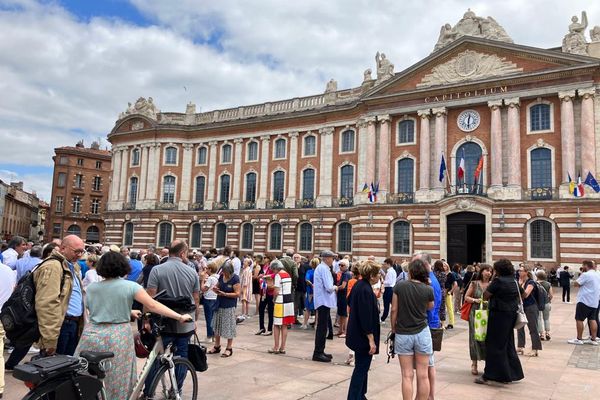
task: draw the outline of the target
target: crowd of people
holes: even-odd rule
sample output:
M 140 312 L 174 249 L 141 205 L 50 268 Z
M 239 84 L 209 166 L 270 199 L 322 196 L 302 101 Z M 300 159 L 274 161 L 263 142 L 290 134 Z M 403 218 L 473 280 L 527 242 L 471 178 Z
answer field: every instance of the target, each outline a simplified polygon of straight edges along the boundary
M 126 399 L 134 386 L 136 369 L 131 322 L 138 319 L 138 330 L 145 329 L 139 318 L 144 310 L 170 318 L 162 334 L 163 345 L 174 344 L 175 355 L 187 357 L 190 338 L 195 333 L 202 308 L 206 327 L 206 342 L 210 343 L 207 354 L 227 358 L 233 356 L 238 323 L 250 324 L 257 317 L 257 335 L 273 336 L 273 345 L 264 350 L 271 354 L 286 354 L 289 329 L 314 330 L 313 362 L 330 363 L 333 357 L 326 352 L 327 342 L 336 336 L 344 340 L 350 352 L 345 362 L 354 366 L 348 392 L 348 399 L 366 399 L 369 369 L 374 355 L 379 353 L 382 330 L 389 323 L 392 340 L 391 352 L 398 356 L 401 372 L 403 398 L 432 399 L 435 389 L 434 331 L 442 329 L 453 329 L 458 316 L 468 321 L 471 371 L 479 384 L 506 383 L 524 379 L 519 355 L 539 357 L 543 341 L 551 341 L 550 318 L 554 281 L 562 286 L 562 302 L 570 302 L 570 287 L 574 276 L 567 267 L 547 271 L 539 265 L 520 264 L 515 266 L 505 258 L 492 264 L 450 265 L 444 260 L 433 260 L 428 253 L 416 253 L 412 259 L 394 260 L 388 257 L 380 264 L 374 257 L 358 260 L 326 250 L 307 258 L 289 249 L 283 254 L 241 254 L 228 246 L 203 252 L 190 249 L 184 241 L 177 240 L 159 251 L 153 246 L 137 251 L 117 246 L 85 245 L 79 237 L 71 235 L 41 246 L 15 236 L 0 255 L 0 306 L 7 300 L 19 280 L 32 272 L 36 289 L 36 306 L 40 337 L 36 344 L 41 356 L 60 354 L 74 355 L 84 350 L 115 352 L 115 357 L 104 381 L 109 399 Z M 598 310 L 600 306 L 600 272 L 593 261 L 584 261 L 574 285 L 579 287 L 575 315 L 577 336 L 568 343 L 598 345 Z M 0 365 L 9 371 L 22 361 L 30 350 L 30 346 L 14 346 L 9 358 Z M 172 309 L 152 298 L 162 290 L 171 298 L 187 298 L 190 308 Z M 486 312 L 487 334 L 482 338 L 479 321 L 481 310 Z M 526 326 L 532 350 L 526 353 Z M 584 321 L 588 322 L 589 337 L 584 338 Z M 527 322 L 517 328 L 516 324 L 522 316 Z M 154 367 L 147 381 L 147 387 L 155 372 Z M 4 335 L 0 324 L 0 346 Z M 479 362 L 486 362 L 482 374 Z

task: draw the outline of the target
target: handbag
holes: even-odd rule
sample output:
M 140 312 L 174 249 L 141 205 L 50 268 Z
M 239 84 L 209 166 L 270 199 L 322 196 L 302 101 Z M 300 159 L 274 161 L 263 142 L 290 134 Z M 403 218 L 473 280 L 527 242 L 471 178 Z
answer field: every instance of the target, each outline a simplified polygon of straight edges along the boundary
M 519 329 L 523 328 L 528 324 L 528 320 L 526 314 L 525 314 L 522 300 L 518 284 L 515 280 L 515 285 L 516 283 L 518 291 L 517 289 L 519 299 L 519 303 L 517 311 L 517 317 L 515 322 L 514 329 Z
M 479 308 L 475 311 L 474 316 L 474 339 L 477 341 L 483 342 L 486 340 L 488 321 L 489 311 L 483 308 L 483 298 L 482 296 Z
M 432 341 L 433 350 L 436 351 L 441 351 L 442 346 L 443 334 L 444 329 L 442 328 L 430 328 L 430 330 Z
M 206 347 L 201 344 L 195 331 L 193 336 L 192 341 L 188 346 L 188 359 L 194 367 L 196 371 L 200 372 L 204 372 L 208 369 L 207 356 L 207 351 Z
M 472 305 L 472 303 L 470 303 L 465 300 L 462 305 L 460 309 L 460 317 L 462 320 L 469 321 L 470 314 Z

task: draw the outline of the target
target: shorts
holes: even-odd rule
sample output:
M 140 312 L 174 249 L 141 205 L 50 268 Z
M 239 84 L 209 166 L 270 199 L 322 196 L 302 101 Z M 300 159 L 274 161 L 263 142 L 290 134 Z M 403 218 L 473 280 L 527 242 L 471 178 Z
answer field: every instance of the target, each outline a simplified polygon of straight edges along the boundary
M 431 335 L 429 327 L 425 327 L 422 331 L 416 334 L 406 335 L 395 333 L 394 353 L 398 355 L 414 355 L 415 353 L 427 355 L 433 355 L 433 348 Z
M 576 306 L 575 319 L 576 321 L 595 320 L 598 318 L 598 308 L 593 308 L 588 306 L 581 302 L 578 302 Z

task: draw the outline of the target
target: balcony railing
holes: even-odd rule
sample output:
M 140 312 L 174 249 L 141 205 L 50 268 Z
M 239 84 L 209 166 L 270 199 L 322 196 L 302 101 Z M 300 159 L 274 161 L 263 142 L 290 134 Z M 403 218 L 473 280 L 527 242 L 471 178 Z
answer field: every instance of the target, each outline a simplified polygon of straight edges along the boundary
M 128 202 L 123 204 L 123 210 L 135 210 L 136 208 L 136 203 L 134 202 Z
M 204 202 L 196 202 L 198 203 L 193 203 L 189 204 L 188 209 L 190 211 L 199 211 L 204 210 Z
M 353 201 L 353 197 L 341 197 L 339 198 L 334 198 L 332 202 L 333 207 L 349 207 L 353 206 L 354 202 Z
M 164 210 L 172 210 L 176 209 L 177 205 L 174 203 L 161 202 L 157 202 L 156 207 L 157 209 Z
M 268 200 L 266 203 L 266 208 L 269 209 L 281 209 L 285 207 L 285 201 L 281 200 Z
M 256 207 L 256 202 L 252 201 L 240 201 L 238 205 L 238 209 L 241 210 L 248 210 L 255 209 Z
M 539 187 L 537 188 L 530 188 L 526 190 L 526 197 L 532 200 L 551 200 L 555 198 L 553 197 L 559 193 L 553 188 L 549 187 Z
M 304 199 L 298 200 L 296 202 L 296 208 L 314 208 L 315 206 L 315 199 L 313 198 L 306 198 L 308 199 Z
M 389 193 L 387 199 L 387 203 L 394 204 L 409 204 L 414 203 L 414 193 L 412 192 L 402 192 L 400 193 Z
M 229 208 L 229 202 L 215 202 L 213 205 L 213 210 L 228 210 Z
M 450 187 L 450 193 L 447 194 L 447 196 L 476 195 L 474 196 L 487 196 L 487 187 L 479 184 L 463 184 L 461 185 L 455 185 Z

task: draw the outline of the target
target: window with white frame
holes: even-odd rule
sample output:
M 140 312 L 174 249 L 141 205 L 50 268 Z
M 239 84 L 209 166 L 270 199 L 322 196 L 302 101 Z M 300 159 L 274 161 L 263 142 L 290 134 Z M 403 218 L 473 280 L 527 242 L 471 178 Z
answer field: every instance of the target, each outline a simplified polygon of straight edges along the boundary
M 134 166 L 138 166 L 140 163 L 140 149 L 138 148 L 136 148 L 132 150 L 131 161 L 131 165 Z
M 200 165 L 205 165 L 207 162 L 207 148 L 204 146 L 198 147 L 197 162 Z
M 157 242 L 158 247 L 168 247 L 172 241 L 173 225 L 168 222 L 161 222 L 158 226 L 158 244 Z
M 551 129 L 551 105 L 543 103 L 534 105 L 529 108 L 530 132 L 543 131 Z
M 57 196 L 56 198 L 56 202 L 55 211 L 58 213 L 62 213 L 64 208 L 64 197 L 62 196 Z
M 197 178 L 196 176 L 195 197 L 195 203 L 201 204 L 204 202 L 205 186 L 205 177 L 203 176 L 198 176 Z
M 410 254 L 410 224 L 406 221 L 398 221 L 393 224 L 392 240 L 393 242 L 393 254 L 400 254 L 405 255 Z
M 202 229 L 200 223 L 195 223 L 191 225 L 190 234 L 190 247 L 195 248 L 200 248 L 201 246 Z
M 282 138 L 280 138 L 275 141 L 274 147 L 275 145 L 275 151 L 274 158 L 277 159 L 285 159 L 286 157 L 286 140 Z
M 81 237 L 81 227 L 80 227 L 77 225 L 74 224 L 70 226 L 69 227 L 67 230 L 67 234 L 70 235 L 75 235 L 79 237 Z
M 217 248 L 221 248 L 225 247 L 226 243 L 227 229 L 227 227 L 225 223 L 218 223 L 215 227 L 216 234 L 215 237 L 215 247 Z
M 276 171 L 273 175 L 273 200 L 278 202 L 284 201 L 285 183 L 285 173 L 282 171 Z
M 282 250 L 282 227 L 280 223 L 273 223 L 270 225 L 269 240 L 269 250 L 273 251 Z
M 307 222 L 300 224 L 299 231 L 299 251 L 304 252 L 311 252 L 312 250 L 313 228 L 311 224 Z
M 302 183 L 303 184 L 302 191 L 302 200 L 310 200 L 314 199 L 315 174 L 315 170 L 311 168 L 303 170 Z
M 246 223 L 242 225 L 242 232 L 241 248 L 247 250 L 251 250 L 253 247 L 253 225 L 250 223 Z
M 220 181 L 220 196 L 219 201 L 222 203 L 226 203 L 229 201 L 230 179 L 230 175 L 225 174 L 221 176 Z
M 531 258 L 538 259 L 553 259 L 553 230 L 552 223 L 546 220 L 539 219 L 531 222 L 530 225 L 530 232 Z
M 411 119 L 406 119 L 408 120 L 403 120 L 398 123 L 397 142 L 398 144 L 415 143 L 415 121 Z
M 66 173 L 60 172 L 57 176 L 57 187 L 64 187 L 66 182 Z
M 83 175 L 81 174 L 76 174 L 75 177 L 75 187 L 78 188 L 83 188 Z
M 250 141 L 247 146 L 247 161 L 257 161 L 258 159 L 258 143 L 254 141 Z
M 165 164 L 168 165 L 176 165 L 177 163 L 177 148 L 172 146 L 170 146 L 165 149 Z
M 138 184 L 138 178 L 136 177 L 131 177 L 130 179 L 129 198 L 129 202 L 131 205 L 135 205 L 137 200 Z
M 174 204 L 175 200 L 175 195 L 176 177 L 168 175 L 163 178 L 163 203 Z
M 256 193 L 257 177 L 256 173 L 252 172 L 251 172 L 246 175 L 245 183 L 246 187 L 246 191 L 245 200 L 247 202 L 255 202 L 256 198 Z
M 538 148 L 530 151 L 530 160 L 531 188 L 552 188 L 552 171 L 551 150 L 546 148 Z
M 351 253 L 352 249 L 352 227 L 350 223 L 347 222 L 343 222 L 338 225 L 338 252 L 343 253 Z
M 133 242 L 134 226 L 132 222 L 128 222 L 124 224 L 124 226 L 123 245 L 126 246 L 132 246 Z
M 232 159 L 232 147 L 230 144 L 226 144 L 222 146 L 221 161 L 222 164 L 227 163 L 231 163 Z
M 403 158 L 398 161 L 397 166 L 397 193 L 412 193 L 414 190 L 413 184 L 414 168 L 414 160 L 410 158 Z
M 355 132 L 352 130 L 347 130 L 341 133 L 341 152 L 343 153 L 350 152 L 354 152 L 355 150 Z
M 346 165 L 341 168 L 340 177 L 340 197 L 349 199 L 353 198 L 354 192 L 354 167 L 351 165 Z
M 92 199 L 91 204 L 91 214 L 99 214 L 100 212 L 100 199 Z
M 316 137 L 313 135 L 308 135 L 304 137 L 303 155 L 306 156 L 315 156 L 316 154 Z
M 81 211 L 81 203 L 82 205 L 81 197 L 79 196 L 74 196 L 72 200 L 72 212 L 75 213 L 80 213 Z
M 95 176 L 93 180 L 92 189 L 92 190 L 96 191 L 100 191 L 101 189 L 101 177 L 99 176 Z

